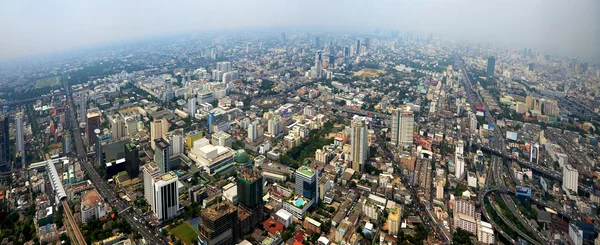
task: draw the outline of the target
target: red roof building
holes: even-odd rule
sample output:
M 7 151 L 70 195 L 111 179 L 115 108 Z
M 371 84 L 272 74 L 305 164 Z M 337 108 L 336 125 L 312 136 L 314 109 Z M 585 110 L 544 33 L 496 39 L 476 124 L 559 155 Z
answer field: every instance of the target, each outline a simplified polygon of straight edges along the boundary
M 281 223 L 272 218 L 270 218 L 263 222 L 263 225 L 264 229 L 268 231 L 269 233 L 274 235 L 275 234 L 278 232 L 282 232 L 284 228 L 284 225 Z

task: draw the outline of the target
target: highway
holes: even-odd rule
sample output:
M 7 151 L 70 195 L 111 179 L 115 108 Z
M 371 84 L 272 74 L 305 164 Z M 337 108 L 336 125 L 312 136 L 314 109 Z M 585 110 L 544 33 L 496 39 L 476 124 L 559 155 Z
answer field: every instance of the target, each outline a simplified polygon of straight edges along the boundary
M 130 205 L 117 198 L 116 191 L 111 189 L 107 182 L 98 175 L 96 171 L 87 158 L 86 151 L 76 117 L 72 99 L 72 93 L 68 84 L 68 81 L 63 74 L 63 85 L 66 92 L 67 102 L 69 113 L 68 115 L 76 149 L 75 153 L 79 156 L 79 160 L 83 168 L 90 178 L 90 180 L 107 203 L 114 205 L 118 213 L 128 208 Z M 161 242 L 156 233 L 155 235 L 141 223 L 135 220 L 132 213 L 128 212 L 123 212 L 121 215 L 131 226 L 135 230 L 145 239 L 152 244 L 160 244 Z M 140 215 L 140 220 L 142 220 Z

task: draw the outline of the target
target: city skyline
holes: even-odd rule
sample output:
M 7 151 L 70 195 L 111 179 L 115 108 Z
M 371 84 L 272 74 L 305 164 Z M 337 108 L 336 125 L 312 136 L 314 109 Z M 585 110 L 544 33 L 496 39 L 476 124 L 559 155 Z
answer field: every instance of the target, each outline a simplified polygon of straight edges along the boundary
M 276 1 L 267 0 L 250 3 L 239 1 L 230 1 L 215 3 L 198 3 L 191 1 L 184 1 L 172 6 L 164 6 L 158 1 L 149 1 L 142 5 L 136 2 L 117 3 L 113 1 L 86 3 L 65 0 L 63 4 L 47 3 L 3 3 L 0 12 L 0 28 L 5 34 L 0 44 L 0 62 L 40 54 L 45 54 L 100 46 L 120 42 L 184 34 L 265 29 L 316 31 L 360 31 L 371 34 L 376 28 L 386 31 L 398 30 L 417 33 L 424 36 L 431 34 L 453 40 L 508 45 L 529 48 L 564 56 L 573 56 L 589 61 L 600 62 L 600 50 L 596 49 L 600 44 L 600 3 L 596 1 L 578 1 L 576 5 L 559 1 L 530 1 L 523 3 L 516 1 L 485 3 L 474 1 L 429 1 L 416 3 L 403 1 L 386 1 L 367 5 L 357 1 L 344 4 L 344 8 L 340 8 L 341 1 L 318 3 L 317 10 L 311 7 L 318 2 Z M 229 15 L 220 15 L 227 8 Z

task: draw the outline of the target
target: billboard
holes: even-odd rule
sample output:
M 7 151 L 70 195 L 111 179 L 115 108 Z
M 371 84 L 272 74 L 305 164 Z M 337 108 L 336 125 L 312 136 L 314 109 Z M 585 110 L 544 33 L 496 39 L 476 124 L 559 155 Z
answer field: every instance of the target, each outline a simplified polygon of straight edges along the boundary
M 516 196 L 520 196 L 531 197 L 531 188 L 523 186 L 516 186 Z
M 517 133 L 515 132 L 510 131 L 506 131 L 506 139 L 513 140 L 517 140 Z

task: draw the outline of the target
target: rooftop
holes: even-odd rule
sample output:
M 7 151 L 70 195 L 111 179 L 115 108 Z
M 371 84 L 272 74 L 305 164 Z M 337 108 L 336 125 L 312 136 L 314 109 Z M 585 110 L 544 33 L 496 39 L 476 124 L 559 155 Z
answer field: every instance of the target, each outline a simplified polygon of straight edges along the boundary
M 167 182 L 178 178 L 174 171 L 170 171 L 166 173 L 158 176 L 154 177 L 154 181 L 158 183 L 158 182 L 162 181 Z
M 228 202 L 221 202 L 216 204 L 215 204 L 207 208 L 202 211 L 203 215 L 210 220 L 214 221 L 225 215 L 235 212 L 237 210 L 235 206 L 232 204 Z
M 165 149 L 169 147 L 170 145 L 165 139 L 161 138 L 157 138 L 156 140 L 155 138 L 155 142 L 156 146 L 160 148 L 161 149 Z
M 315 172 L 306 166 L 302 166 L 296 171 L 298 172 L 309 177 L 312 177 L 315 173 Z
M 103 201 L 102 197 L 99 194 L 95 189 L 93 189 L 86 192 L 86 193 L 82 195 L 81 200 L 82 208 L 86 209 L 87 208 L 92 207 L 98 204 L 98 203 L 102 203 Z

